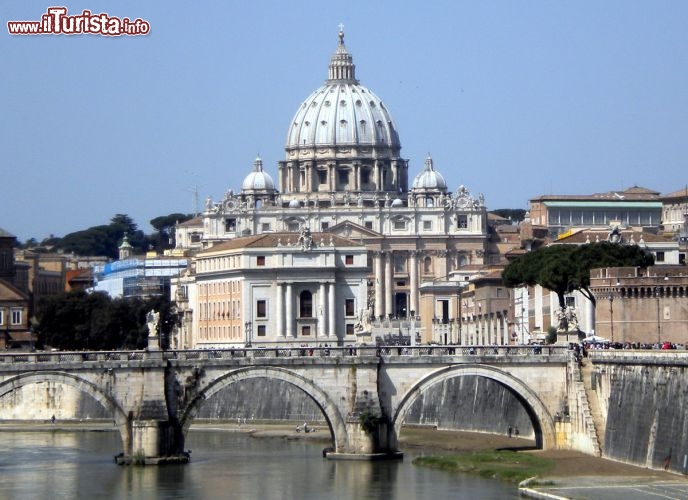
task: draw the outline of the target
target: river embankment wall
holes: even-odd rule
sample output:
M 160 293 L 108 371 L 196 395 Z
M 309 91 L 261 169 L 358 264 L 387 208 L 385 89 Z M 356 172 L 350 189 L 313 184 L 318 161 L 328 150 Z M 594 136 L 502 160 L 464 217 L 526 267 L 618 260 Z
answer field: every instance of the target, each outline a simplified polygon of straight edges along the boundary
M 591 356 L 594 366 L 591 383 L 605 418 L 603 456 L 610 459 L 654 469 L 662 468 L 681 473 L 688 473 L 688 382 L 688 352 L 671 352 L 643 354 L 613 352 L 609 353 L 595 353 Z

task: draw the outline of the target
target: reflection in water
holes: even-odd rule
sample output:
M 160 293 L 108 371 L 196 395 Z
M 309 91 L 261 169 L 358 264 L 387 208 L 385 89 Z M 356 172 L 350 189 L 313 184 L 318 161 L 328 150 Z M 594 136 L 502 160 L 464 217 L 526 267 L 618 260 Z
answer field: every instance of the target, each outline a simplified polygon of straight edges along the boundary
M 0 472 L 4 480 L 0 484 L 0 499 L 70 498 L 161 499 L 210 499 L 225 498 L 248 499 L 390 499 L 467 498 L 493 499 L 518 498 L 516 487 L 498 482 L 412 466 L 410 455 L 403 461 L 370 462 L 348 461 L 331 461 L 322 458 L 321 451 L 325 444 L 272 438 L 260 439 L 237 433 L 212 431 L 192 431 L 187 438 L 187 445 L 192 451 L 192 462 L 187 465 L 174 465 L 155 467 L 117 467 L 111 458 L 120 447 L 117 432 L 53 432 L 0 432 Z

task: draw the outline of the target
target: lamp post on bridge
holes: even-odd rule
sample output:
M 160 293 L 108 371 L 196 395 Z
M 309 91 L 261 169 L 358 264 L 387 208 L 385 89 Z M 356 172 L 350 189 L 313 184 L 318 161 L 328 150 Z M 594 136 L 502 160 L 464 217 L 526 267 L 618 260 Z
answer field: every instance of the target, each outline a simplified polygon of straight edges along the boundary
M 608 297 L 609 301 L 610 314 L 611 336 L 611 342 L 613 345 L 614 341 L 614 325 L 613 308 L 614 294 L 610 292 Z
M 657 345 L 661 350 L 661 335 L 660 312 L 660 297 L 661 287 L 655 285 L 654 290 L 654 294 L 656 299 L 656 311 L 657 311 L 656 315 L 657 321 Z
M 250 321 L 246 321 L 244 327 L 245 325 L 245 331 L 247 343 L 246 341 L 246 347 L 252 348 L 252 322 Z

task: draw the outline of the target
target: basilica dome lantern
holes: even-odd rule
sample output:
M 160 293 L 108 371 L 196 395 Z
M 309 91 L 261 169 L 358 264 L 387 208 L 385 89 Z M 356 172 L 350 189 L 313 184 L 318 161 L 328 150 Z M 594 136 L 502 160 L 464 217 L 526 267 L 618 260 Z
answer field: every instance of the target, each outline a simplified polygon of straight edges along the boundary
M 286 204 L 290 199 L 324 201 L 324 206 L 344 203 L 345 193 L 361 199 L 367 204 L 371 204 L 375 194 L 386 193 L 396 196 L 408 190 L 407 160 L 400 158 L 401 145 L 394 121 L 384 102 L 356 79 L 354 63 L 344 44 L 344 32 L 340 29 L 338 45 L 330 60 L 328 78 L 323 85 L 310 94 L 299 107 L 290 123 L 285 148 L 286 160 L 279 162 L 279 189 Z

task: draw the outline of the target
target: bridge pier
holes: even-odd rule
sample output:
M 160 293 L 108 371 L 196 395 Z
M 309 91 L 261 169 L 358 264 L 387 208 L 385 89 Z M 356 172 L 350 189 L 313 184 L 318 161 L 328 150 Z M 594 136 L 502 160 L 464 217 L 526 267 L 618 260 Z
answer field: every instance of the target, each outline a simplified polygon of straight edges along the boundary
M 116 461 L 119 465 L 155 465 L 169 463 L 187 463 L 190 457 L 188 453 L 183 450 L 183 434 L 180 427 L 171 422 L 151 419 L 138 419 L 129 421 L 130 446 L 127 446 L 126 452 L 115 457 Z
M 359 415 L 351 415 L 346 420 L 345 425 L 347 436 L 347 448 L 343 450 L 337 450 L 326 453 L 327 459 L 342 460 L 372 460 L 399 459 L 403 458 L 403 453 L 397 450 L 393 426 L 388 425 L 387 420 L 365 414 Z

